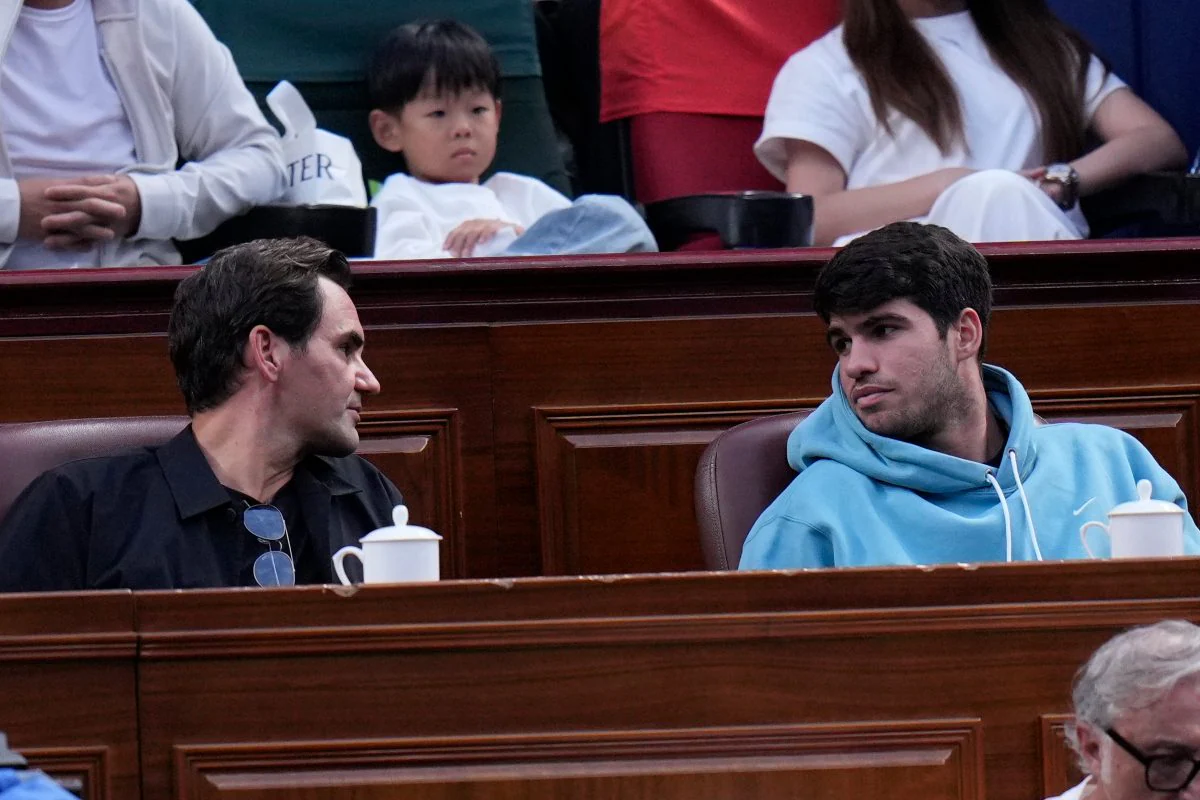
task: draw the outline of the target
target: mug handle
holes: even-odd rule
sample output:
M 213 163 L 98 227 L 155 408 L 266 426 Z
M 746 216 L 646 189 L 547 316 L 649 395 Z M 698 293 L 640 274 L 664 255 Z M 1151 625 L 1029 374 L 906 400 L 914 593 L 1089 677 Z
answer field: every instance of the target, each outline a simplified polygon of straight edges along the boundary
M 346 546 L 336 551 L 332 558 L 333 565 L 337 576 L 341 583 L 345 585 L 351 585 L 352 581 L 348 577 L 345 571 L 343 563 L 344 558 L 349 555 L 354 555 L 365 565 L 362 549 L 354 546 Z
M 1111 538 L 1111 534 L 1107 525 L 1102 522 L 1093 520 L 1086 523 L 1080 528 L 1080 536 L 1085 550 L 1091 558 L 1101 558 L 1093 553 L 1090 548 L 1086 537 L 1086 533 L 1089 527 L 1095 526 L 1103 530 L 1105 534 Z

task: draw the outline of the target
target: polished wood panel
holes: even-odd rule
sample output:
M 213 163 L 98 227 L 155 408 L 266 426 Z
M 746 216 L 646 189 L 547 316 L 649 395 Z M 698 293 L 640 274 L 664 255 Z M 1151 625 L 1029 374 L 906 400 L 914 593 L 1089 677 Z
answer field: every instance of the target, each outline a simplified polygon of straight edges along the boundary
M 136 639 L 132 596 L 127 592 L 68 595 L 0 595 L 0 730 L 6 733 L 11 747 L 26 756 L 31 766 L 43 769 L 88 800 L 134 800 L 139 797 L 136 679 Z
M 13 745 L 56 773 L 75 776 L 95 800 L 153 798 L 552 796 L 805 794 L 1027 800 L 1059 790 L 1077 780 L 1061 736 L 1073 673 L 1096 647 L 1120 629 L 1169 617 L 1200 619 L 1195 582 L 1200 558 L 1170 560 L 488 580 L 393 586 L 0 596 L 0 705 Z
M 80 747 L 25 748 L 22 752 L 30 767 L 44 771 L 61 786 L 82 800 L 120 796 L 114 794 L 108 772 L 111 755 L 110 748 L 104 746 Z
M 812 281 L 831 250 L 812 250 L 356 265 L 355 298 L 368 331 L 366 355 L 385 389 L 367 405 L 363 448 L 411 498 L 417 520 L 447 535 L 444 575 L 462 577 L 690 570 L 701 564 L 690 504 L 691 478 L 700 449 L 716 432 L 751 415 L 811 407 L 827 396 L 833 359 L 811 306 Z M 1200 342 L 1188 334 L 1200 309 L 1200 242 L 1184 240 L 987 245 L 998 300 L 989 335 L 989 359 L 1014 371 L 1029 389 L 1037 410 L 1052 419 L 1083 419 L 1119 425 L 1139 437 L 1196 502 L 1200 497 L 1200 439 L 1196 402 L 1200 395 Z M 173 285 L 190 269 L 0 273 L 0 370 L 8 389 L 0 398 L 0 421 L 182 411 L 167 364 L 164 333 Z M 414 450 L 396 442 L 411 435 L 426 442 Z
M 705 568 L 695 529 L 692 480 L 701 451 L 721 430 L 756 417 L 784 410 L 771 406 L 726 403 L 714 406 L 658 407 L 535 408 L 538 488 L 543 570 L 546 574 L 587 574 L 629 571 L 629 554 L 635 552 L 640 571 L 650 572 Z
M 1060 795 L 1083 780 L 1084 775 L 1078 763 L 1077 757 L 1069 745 L 1066 730 L 1071 718 L 1070 714 L 1047 714 L 1041 716 L 1041 727 L 1039 745 L 1043 768 L 1043 780 L 1041 793 L 1045 797 L 1052 797 Z
M 316 797 L 379 796 L 443 797 L 442 792 L 530 797 L 699 792 L 693 776 L 727 772 L 732 795 L 797 787 L 830 788 L 861 796 L 887 786 L 924 787 L 930 797 L 976 797 L 1025 800 L 1070 780 L 1068 755 L 1045 734 L 1045 721 L 1068 711 L 1069 682 L 1086 655 L 1118 629 L 1167 617 L 1200 618 L 1194 587 L 1199 559 L 762 573 L 499 580 L 391 587 L 138 593 L 136 597 L 139 644 L 138 687 L 143 794 L 155 797 L 280 797 L 292 789 Z M 838 760 L 841 777 L 817 775 Z
M 465 797 L 534 798 L 759 798 L 764 796 L 920 798 L 966 800 L 982 797 L 983 754 L 979 719 L 911 723 L 795 726 L 777 725 L 533 736 L 452 737 L 423 740 L 373 740 L 340 742 L 181 747 L 177 751 L 177 798 L 230 798 L 264 800 L 271 798 L 423 798 L 442 800 Z

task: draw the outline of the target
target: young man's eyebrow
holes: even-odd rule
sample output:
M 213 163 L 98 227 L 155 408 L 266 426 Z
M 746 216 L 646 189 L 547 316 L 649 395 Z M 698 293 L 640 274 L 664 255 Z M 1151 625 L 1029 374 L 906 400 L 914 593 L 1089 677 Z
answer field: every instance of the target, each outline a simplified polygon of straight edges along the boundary
M 908 320 L 905 316 L 891 312 L 886 312 L 867 317 L 852 327 L 859 331 L 867 330 L 881 324 L 890 323 L 898 323 L 907 324 Z M 830 325 L 826 332 L 826 341 L 832 346 L 835 339 L 847 335 L 840 325 Z
M 883 323 L 894 323 L 896 322 L 907 323 L 907 318 L 899 314 L 889 312 L 870 316 L 863 320 L 857 327 L 860 330 L 867 329 Z

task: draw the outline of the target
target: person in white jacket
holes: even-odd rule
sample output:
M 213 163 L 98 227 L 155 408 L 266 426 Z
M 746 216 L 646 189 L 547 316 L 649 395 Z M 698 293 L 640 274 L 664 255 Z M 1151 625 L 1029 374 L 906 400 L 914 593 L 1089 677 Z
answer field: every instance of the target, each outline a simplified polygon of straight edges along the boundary
M 13 269 L 175 264 L 180 260 L 172 240 L 203 236 L 227 218 L 278 198 L 283 189 L 283 164 L 278 135 L 263 116 L 241 78 L 231 56 L 187 0 L 27 0 L 2 4 L 0 12 L 0 266 Z
M 1087 779 L 1053 800 L 1195 800 L 1200 797 L 1200 710 L 1200 627 L 1186 621 L 1169 620 L 1124 631 L 1101 646 L 1078 672 L 1073 689 L 1074 720 L 1066 731 Z
M 403 154 L 409 173 L 389 176 L 372 202 L 378 213 L 375 259 L 427 259 L 479 256 L 652 251 L 657 249 L 650 231 L 636 211 L 620 197 L 588 195 L 573 202 L 543 182 L 531 177 L 501 171 L 480 184 L 495 155 L 502 105 L 499 96 L 500 68 L 486 41 L 470 27 L 451 19 L 409 24 L 393 30 L 378 47 L 367 73 L 373 109 L 368 118 L 375 141 L 386 150 Z

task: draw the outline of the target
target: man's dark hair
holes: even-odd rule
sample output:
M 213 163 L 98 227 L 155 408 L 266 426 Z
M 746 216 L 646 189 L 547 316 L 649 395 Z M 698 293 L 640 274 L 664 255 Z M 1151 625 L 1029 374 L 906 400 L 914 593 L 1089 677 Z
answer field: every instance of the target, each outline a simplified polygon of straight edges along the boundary
M 964 309 L 971 308 L 978 312 L 983 328 L 979 357 L 983 356 L 991 307 L 991 282 L 986 260 L 973 246 L 943 227 L 904 221 L 890 224 L 859 237 L 838 251 L 817 276 L 813 302 L 816 312 L 827 325 L 832 315 L 863 314 L 897 298 L 909 300 L 931 316 L 940 335 L 944 338 L 950 325 L 958 319 Z
M 322 275 L 345 289 L 351 285 L 351 271 L 344 255 L 314 239 L 303 237 L 294 239 L 261 239 L 219 250 L 202 269 L 182 280 L 176 290 L 168 330 L 169 353 L 188 411 L 192 414 L 218 407 L 239 389 L 243 367 L 243 352 L 251 329 L 263 324 L 295 349 L 303 350 L 320 321 L 324 307 L 317 281 Z
M 367 82 L 372 108 L 396 113 L 426 90 L 438 94 L 457 94 L 467 90 L 485 90 L 498 100 L 500 96 L 500 67 L 486 40 L 470 27 L 451 18 L 405 24 L 391 31 L 377 47 L 368 65 Z

